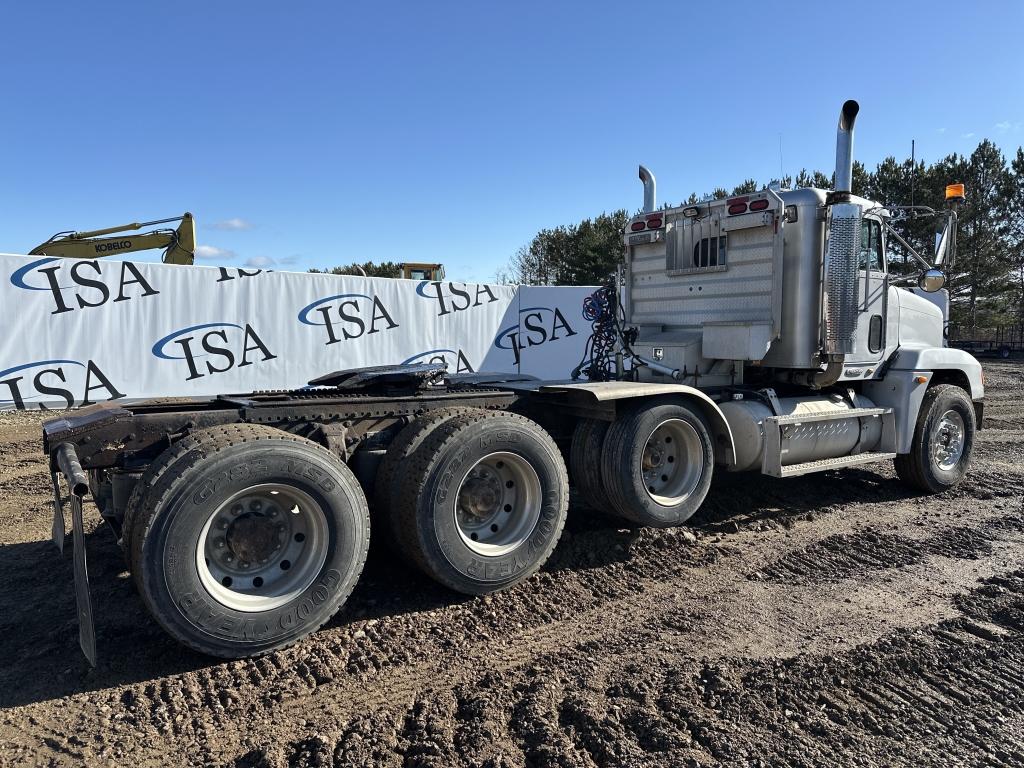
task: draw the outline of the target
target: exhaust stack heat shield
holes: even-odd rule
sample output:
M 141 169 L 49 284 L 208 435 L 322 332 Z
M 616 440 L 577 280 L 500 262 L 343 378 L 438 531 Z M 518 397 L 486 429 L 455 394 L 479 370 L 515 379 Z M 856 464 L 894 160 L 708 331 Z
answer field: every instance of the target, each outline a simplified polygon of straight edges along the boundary
M 826 259 L 825 292 L 825 352 L 830 355 L 845 355 L 854 352 L 854 334 L 856 329 L 858 310 L 858 262 L 861 232 L 861 208 L 854 204 L 844 203 L 831 206 Z

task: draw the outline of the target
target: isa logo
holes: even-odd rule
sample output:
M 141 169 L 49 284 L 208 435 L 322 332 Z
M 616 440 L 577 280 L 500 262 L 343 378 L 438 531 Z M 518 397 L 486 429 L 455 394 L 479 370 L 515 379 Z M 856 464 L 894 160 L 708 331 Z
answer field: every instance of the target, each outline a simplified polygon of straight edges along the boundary
M 210 375 L 221 374 L 239 368 L 277 358 L 250 324 L 241 325 L 223 322 L 200 324 L 176 330 L 157 341 L 152 348 L 152 354 L 161 360 L 183 361 L 188 374 L 183 381 L 190 381 Z
M 468 372 L 475 372 L 467 357 L 461 349 L 456 350 L 450 349 L 435 349 L 419 353 L 402 361 L 401 365 L 416 364 L 443 364 L 448 371 L 457 373 Z
M 68 260 L 48 257 L 34 261 L 18 269 L 10 275 L 10 283 L 19 289 L 47 293 L 52 300 L 54 308 L 51 314 L 59 314 L 102 307 L 108 304 L 151 297 L 160 294 L 133 262 L 104 262 L 88 260 Z M 116 285 L 100 279 L 106 275 L 117 275 Z
M 493 342 L 497 349 L 512 350 L 517 365 L 520 361 L 520 357 L 522 349 L 535 347 L 564 338 L 574 336 L 579 332 L 573 329 L 559 308 L 555 307 L 528 307 L 519 309 L 519 322 L 500 331 Z
M 93 360 L 53 359 L 26 363 L 0 371 L 0 406 L 14 405 L 17 410 L 26 410 L 30 404 L 37 404 L 40 410 L 49 410 L 45 402 L 61 402 L 60 408 L 69 408 L 79 403 L 83 406 L 106 400 L 114 400 L 125 397 Z
M 218 267 L 219 275 L 215 283 L 221 283 L 234 280 L 254 277 L 269 272 L 261 269 L 248 270 L 241 268 L 235 268 L 229 269 L 225 267 Z
M 379 297 L 363 294 L 352 293 L 329 296 L 319 299 L 304 307 L 298 314 L 297 319 L 302 324 L 323 328 L 325 346 L 370 335 L 400 327 L 393 317 L 392 313 Z
M 470 290 L 471 286 L 459 283 L 432 281 L 424 281 L 417 284 L 416 292 L 419 297 L 437 302 L 437 317 L 456 313 L 498 301 L 490 286 L 483 284 L 478 284 Z

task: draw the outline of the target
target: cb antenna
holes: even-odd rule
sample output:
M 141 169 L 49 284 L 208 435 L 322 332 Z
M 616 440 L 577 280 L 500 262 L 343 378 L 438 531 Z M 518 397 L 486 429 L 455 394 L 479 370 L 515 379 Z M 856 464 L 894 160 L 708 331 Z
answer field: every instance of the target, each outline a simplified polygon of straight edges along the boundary
M 911 179 L 911 205 L 913 208 L 915 201 L 915 187 L 916 167 L 915 144 L 915 140 L 912 138 L 912 153 L 911 158 L 912 162 Z

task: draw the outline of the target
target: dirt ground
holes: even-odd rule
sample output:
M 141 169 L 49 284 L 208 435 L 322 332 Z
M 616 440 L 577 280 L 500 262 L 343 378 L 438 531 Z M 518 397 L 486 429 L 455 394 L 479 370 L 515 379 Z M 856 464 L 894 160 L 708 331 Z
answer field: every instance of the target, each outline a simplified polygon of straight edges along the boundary
M 70 555 L 60 557 L 49 541 L 51 514 L 48 479 L 39 449 L 39 417 L 0 413 L 0 765 L 224 765 L 242 767 L 377 765 L 434 766 L 923 765 L 1024 765 L 1024 364 L 986 363 L 988 398 L 972 469 L 961 487 L 937 497 L 918 497 L 899 484 L 889 464 L 791 479 L 720 476 L 691 527 L 680 530 L 629 530 L 575 503 L 562 541 L 543 572 L 508 592 L 476 600 L 455 595 L 422 579 L 376 544 L 358 588 L 341 615 L 297 647 L 258 660 L 223 663 L 183 650 L 156 628 L 134 593 L 112 535 L 91 516 L 88 544 L 98 630 L 99 666 L 90 671 L 78 649 Z

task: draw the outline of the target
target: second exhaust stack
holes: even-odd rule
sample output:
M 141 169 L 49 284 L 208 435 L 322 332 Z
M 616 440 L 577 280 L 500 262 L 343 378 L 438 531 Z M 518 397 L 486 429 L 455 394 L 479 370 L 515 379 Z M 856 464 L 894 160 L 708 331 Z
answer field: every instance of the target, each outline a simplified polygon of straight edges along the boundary
M 650 213 L 654 211 L 656 207 L 656 181 L 654 176 L 644 165 L 639 165 L 639 177 L 644 187 L 644 194 L 643 213 Z

